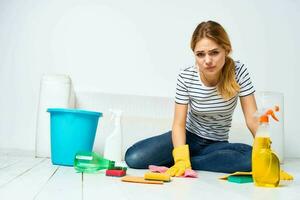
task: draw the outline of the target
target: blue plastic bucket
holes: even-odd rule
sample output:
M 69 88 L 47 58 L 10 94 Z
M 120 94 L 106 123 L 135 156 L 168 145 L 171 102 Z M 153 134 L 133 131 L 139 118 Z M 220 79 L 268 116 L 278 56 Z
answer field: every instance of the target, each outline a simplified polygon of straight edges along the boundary
M 50 121 L 51 143 L 51 159 L 53 164 L 58 165 L 73 166 L 75 154 L 79 151 L 92 151 L 99 117 L 102 117 L 102 113 L 75 109 L 54 108 L 50 108 L 46 111 L 50 113 Z

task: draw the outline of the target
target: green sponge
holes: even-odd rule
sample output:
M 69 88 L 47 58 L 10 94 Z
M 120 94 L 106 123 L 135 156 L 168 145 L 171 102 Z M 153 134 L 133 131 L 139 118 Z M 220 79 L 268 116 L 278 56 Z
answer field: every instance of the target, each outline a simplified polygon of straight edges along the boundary
M 253 182 L 253 179 L 251 175 L 240 175 L 238 176 L 229 176 L 227 180 L 230 182 L 239 183 L 246 183 Z

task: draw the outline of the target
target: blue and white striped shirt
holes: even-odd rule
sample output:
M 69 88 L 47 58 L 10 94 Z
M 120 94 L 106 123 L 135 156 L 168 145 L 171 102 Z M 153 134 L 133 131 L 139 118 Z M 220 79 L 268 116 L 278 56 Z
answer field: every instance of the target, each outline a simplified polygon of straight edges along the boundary
M 186 128 L 187 130 L 204 138 L 213 140 L 224 141 L 228 140 L 228 135 L 232 120 L 233 113 L 238 100 L 238 95 L 240 97 L 249 95 L 255 92 L 247 69 L 245 65 L 237 61 L 235 64 L 235 75 L 237 82 L 240 86 L 240 90 L 238 94 L 230 99 L 224 100 L 217 92 L 217 87 L 207 87 L 202 83 L 196 66 L 188 67 L 180 71 L 177 79 L 177 83 L 175 101 L 178 104 L 189 104 L 189 109 L 187 117 Z

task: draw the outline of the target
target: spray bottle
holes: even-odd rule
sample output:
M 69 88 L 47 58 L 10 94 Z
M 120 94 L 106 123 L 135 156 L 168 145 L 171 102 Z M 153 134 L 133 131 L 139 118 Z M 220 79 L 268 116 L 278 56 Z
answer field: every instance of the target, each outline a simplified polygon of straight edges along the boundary
M 95 173 L 100 170 L 105 169 L 113 169 L 115 166 L 115 162 L 104 158 L 95 152 L 81 151 L 80 151 L 76 153 L 74 161 L 74 167 L 77 172 L 91 173 Z
M 271 143 L 269 127 L 269 114 L 275 121 L 279 121 L 275 115 L 273 109 L 269 109 L 265 112 L 259 116 L 259 125 L 254 141 L 252 153 L 252 168 L 254 184 L 257 186 L 268 187 L 277 187 L 279 183 L 280 179 L 280 164 L 279 160 L 277 156 L 271 149 Z M 275 112 L 279 111 L 279 107 L 277 106 L 274 108 Z
M 107 137 L 105 141 L 104 152 L 104 158 L 115 161 L 116 162 L 121 162 L 122 158 L 122 136 L 121 123 L 121 119 L 122 111 L 116 110 L 111 110 L 112 114 L 112 118 L 114 121 L 114 128 L 111 134 Z

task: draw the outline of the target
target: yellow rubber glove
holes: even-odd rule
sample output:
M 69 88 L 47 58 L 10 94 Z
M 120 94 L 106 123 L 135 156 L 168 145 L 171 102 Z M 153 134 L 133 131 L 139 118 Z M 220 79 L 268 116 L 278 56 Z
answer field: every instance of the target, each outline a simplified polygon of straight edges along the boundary
M 191 169 L 190 157 L 189 152 L 189 146 L 187 145 L 181 145 L 183 146 L 179 146 L 173 149 L 173 156 L 175 164 L 169 169 L 165 172 L 171 176 L 182 176 L 185 172 L 186 169 Z

